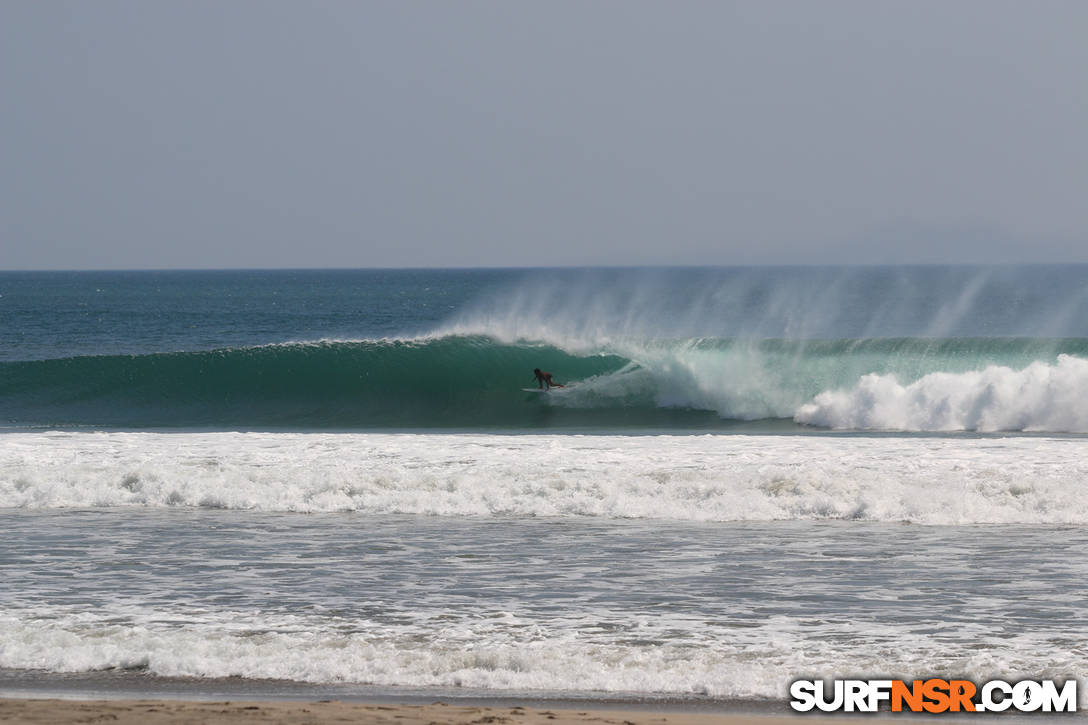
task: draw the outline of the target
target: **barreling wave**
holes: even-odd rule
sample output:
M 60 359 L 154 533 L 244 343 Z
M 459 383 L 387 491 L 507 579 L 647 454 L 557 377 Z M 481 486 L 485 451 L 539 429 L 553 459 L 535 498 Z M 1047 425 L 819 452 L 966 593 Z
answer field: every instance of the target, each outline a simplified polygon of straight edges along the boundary
M 611 356 L 576 357 L 549 346 L 503 345 L 482 337 L 458 336 L 435 339 L 292 343 L 223 350 L 127 356 L 93 356 L 2 364 L 0 395 L 8 419 L 16 423 L 139 426 L 293 426 L 322 428 L 384 426 L 425 427 L 530 424 L 539 406 L 526 406 L 521 388 L 531 384 L 534 367 L 564 371 L 567 376 L 590 377 L 621 368 L 627 362 Z
M 409 340 L 330 341 L 128 356 L 87 356 L 0 364 L 0 416 L 10 424 L 56 426 L 366 428 L 598 428 L 702 429 L 737 425 L 737 421 L 781 421 L 783 425 L 852 429 L 1088 432 L 1088 339 L 980 338 L 892 338 L 825 340 L 721 338 L 621 338 L 604 342 L 499 340 L 486 334 L 452 334 Z M 550 371 L 569 386 L 545 396 L 525 392 L 536 366 Z

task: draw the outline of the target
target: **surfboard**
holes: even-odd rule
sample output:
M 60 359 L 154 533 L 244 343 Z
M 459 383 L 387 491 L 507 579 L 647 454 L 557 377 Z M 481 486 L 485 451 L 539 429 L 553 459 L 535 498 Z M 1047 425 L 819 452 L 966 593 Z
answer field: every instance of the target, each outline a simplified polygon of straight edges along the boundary
M 546 389 L 534 388 L 523 388 L 522 390 L 526 392 L 535 393 L 546 393 L 550 391 Z

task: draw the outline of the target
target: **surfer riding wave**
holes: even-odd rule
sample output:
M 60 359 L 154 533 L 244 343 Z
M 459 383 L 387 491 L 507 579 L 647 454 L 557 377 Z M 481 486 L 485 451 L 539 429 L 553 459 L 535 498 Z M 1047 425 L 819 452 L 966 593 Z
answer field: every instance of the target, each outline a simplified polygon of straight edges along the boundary
M 534 378 L 538 383 L 538 387 L 541 389 L 549 389 L 553 387 L 560 388 L 564 387 L 563 385 L 558 383 L 553 380 L 553 374 L 549 372 L 540 370 L 539 368 L 534 368 Z

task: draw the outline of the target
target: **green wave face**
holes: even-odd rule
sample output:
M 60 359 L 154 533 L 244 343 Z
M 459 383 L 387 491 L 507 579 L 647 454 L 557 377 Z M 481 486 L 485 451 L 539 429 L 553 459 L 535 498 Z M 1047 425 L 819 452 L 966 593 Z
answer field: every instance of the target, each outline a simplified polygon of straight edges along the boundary
M 291 344 L 211 351 L 127 356 L 84 357 L 0 364 L 0 403 L 9 422 L 48 425 L 184 426 L 433 427 L 456 425 L 532 425 L 540 406 L 525 406 L 521 389 L 533 383 L 533 368 L 560 371 L 569 378 L 590 377 L 621 368 L 626 361 L 610 356 L 575 357 L 548 346 L 499 345 L 483 338 L 451 337 L 427 341 L 377 341 Z
M 0 417 L 14 425 L 83 425 L 128 427 L 471 428 L 636 427 L 663 429 L 717 427 L 739 420 L 792 419 L 799 408 L 826 391 L 852 388 L 865 375 L 891 375 L 904 385 L 934 373 L 962 374 L 995 365 L 1018 369 L 1040 361 L 1051 365 L 1061 354 L 1088 358 L 1088 340 L 1009 338 L 925 339 L 913 338 L 839 340 L 629 339 L 574 353 L 552 344 L 498 342 L 488 337 L 455 335 L 430 339 L 288 344 L 212 351 L 123 356 L 80 357 L 0 364 Z M 522 391 L 535 385 L 532 370 L 540 367 L 571 386 L 546 396 Z

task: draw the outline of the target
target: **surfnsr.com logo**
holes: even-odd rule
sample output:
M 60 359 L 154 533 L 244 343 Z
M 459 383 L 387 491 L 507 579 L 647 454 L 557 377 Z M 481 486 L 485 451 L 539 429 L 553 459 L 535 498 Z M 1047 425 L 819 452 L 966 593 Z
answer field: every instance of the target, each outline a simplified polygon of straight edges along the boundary
M 967 680 L 933 679 L 908 681 L 903 680 L 857 679 L 835 680 L 829 683 L 819 680 L 796 680 L 790 687 L 790 705 L 795 711 L 806 712 L 815 709 L 826 712 L 874 712 L 889 708 L 892 712 L 933 713 L 958 712 L 1002 712 L 1011 709 L 1022 712 L 1075 712 L 1077 705 L 1077 680 L 1069 679 L 1060 686 L 1053 680 L 1027 680 L 1011 683 L 1000 680 L 992 680 L 979 685 Z

